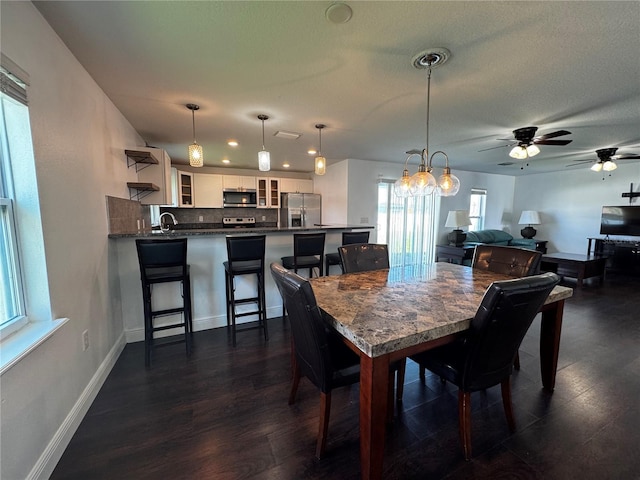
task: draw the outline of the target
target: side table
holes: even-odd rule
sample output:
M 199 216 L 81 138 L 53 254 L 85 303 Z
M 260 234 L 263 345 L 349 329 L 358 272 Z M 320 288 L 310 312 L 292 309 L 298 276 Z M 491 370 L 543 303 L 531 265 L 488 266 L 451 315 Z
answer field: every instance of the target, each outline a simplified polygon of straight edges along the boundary
M 460 246 L 460 247 L 449 245 L 436 245 L 436 261 L 444 261 L 451 263 L 463 264 L 467 260 L 471 261 L 473 257 L 475 246 Z

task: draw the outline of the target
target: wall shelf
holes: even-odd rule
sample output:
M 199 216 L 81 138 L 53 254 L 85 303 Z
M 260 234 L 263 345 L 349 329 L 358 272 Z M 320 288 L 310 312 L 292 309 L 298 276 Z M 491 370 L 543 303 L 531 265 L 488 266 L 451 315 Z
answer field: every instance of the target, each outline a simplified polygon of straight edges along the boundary
M 135 165 L 137 172 L 151 165 L 159 165 L 159 160 L 150 152 L 145 151 L 129 150 L 124 150 L 127 157 L 127 166 L 128 168 Z
M 129 188 L 130 196 L 130 200 L 139 200 L 154 192 L 159 191 L 159 187 L 154 184 L 150 183 L 136 182 L 127 182 L 127 187 Z

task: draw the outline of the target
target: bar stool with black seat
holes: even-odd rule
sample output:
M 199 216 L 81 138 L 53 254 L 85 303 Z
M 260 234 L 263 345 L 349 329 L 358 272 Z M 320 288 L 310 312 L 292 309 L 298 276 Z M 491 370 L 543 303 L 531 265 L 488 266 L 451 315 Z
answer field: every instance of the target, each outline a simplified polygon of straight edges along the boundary
M 342 246 L 353 244 L 368 243 L 370 233 L 369 231 L 362 232 L 342 232 Z M 339 253 L 337 252 L 330 252 L 325 255 L 325 275 L 329 275 L 330 271 L 330 266 L 335 265 L 340 265 L 342 271 L 343 271 Z
M 319 277 L 323 276 L 323 261 L 326 232 L 315 233 L 293 234 L 294 250 L 294 256 L 289 256 L 281 257 L 282 265 L 287 269 L 292 270 L 297 274 L 299 269 L 309 269 L 309 278 L 313 277 L 313 269 L 318 267 Z M 283 301 L 283 320 L 285 316 L 285 306 Z
M 231 329 L 233 346 L 236 347 L 236 332 L 263 328 L 264 338 L 268 341 L 268 331 L 266 313 L 265 286 L 264 278 L 265 246 L 266 235 L 250 235 L 246 236 L 226 236 L 228 261 L 224 262 L 225 274 L 227 316 L 227 324 Z M 257 296 L 239 299 L 235 295 L 235 277 L 243 275 L 257 275 Z M 258 322 L 257 326 L 244 327 L 237 331 L 236 318 L 258 314 Z M 256 310 L 240 313 L 236 312 L 236 305 L 256 303 Z
M 154 347 L 163 346 L 185 342 L 187 355 L 191 354 L 192 315 L 189 265 L 187 263 L 187 238 L 179 239 L 136 239 L 136 246 L 140 268 L 143 297 L 145 332 L 145 365 L 149 366 L 151 362 L 151 354 Z M 152 285 L 171 282 L 180 282 L 182 289 L 181 294 L 183 299 L 182 306 L 159 310 L 153 310 L 152 301 Z M 182 327 L 184 331 L 184 338 L 176 340 L 168 340 L 157 343 L 154 337 L 155 332 Z M 156 326 L 153 321 L 157 317 L 177 314 L 182 313 L 182 322 L 160 325 Z

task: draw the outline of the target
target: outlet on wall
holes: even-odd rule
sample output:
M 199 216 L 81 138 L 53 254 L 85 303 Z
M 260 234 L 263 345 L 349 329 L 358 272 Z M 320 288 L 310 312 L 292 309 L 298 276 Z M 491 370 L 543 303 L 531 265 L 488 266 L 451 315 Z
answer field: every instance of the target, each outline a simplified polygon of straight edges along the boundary
M 198 218 L 199 222 L 203 222 L 204 218 L 203 215 L 200 215 Z
M 88 330 L 85 330 L 82 334 L 83 347 L 83 351 L 86 351 L 89 347 L 89 334 Z

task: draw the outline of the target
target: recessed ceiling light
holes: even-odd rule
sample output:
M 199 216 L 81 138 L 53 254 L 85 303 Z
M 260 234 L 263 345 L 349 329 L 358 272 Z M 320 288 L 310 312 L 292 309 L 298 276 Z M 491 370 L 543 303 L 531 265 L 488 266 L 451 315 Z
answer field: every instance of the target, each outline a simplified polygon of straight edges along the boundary
M 307 153 L 310 155 L 314 155 L 318 153 L 317 152 L 315 149 L 309 149 Z
M 225 158 L 225 159 L 222 160 L 222 163 L 227 164 L 231 163 L 230 162 L 230 160 Z
M 238 142 L 234 140 L 229 140 L 228 143 L 229 146 L 234 147 L 238 146 Z
M 274 134 L 275 137 L 284 138 L 294 140 L 298 139 L 302 134 L 294 132 L 284 131 L 276 131 Z
M 289 168 L 290 166 L 290 164 L 286 163 L 285 162 L 282 166 L 284 167 L 282 168 Z

